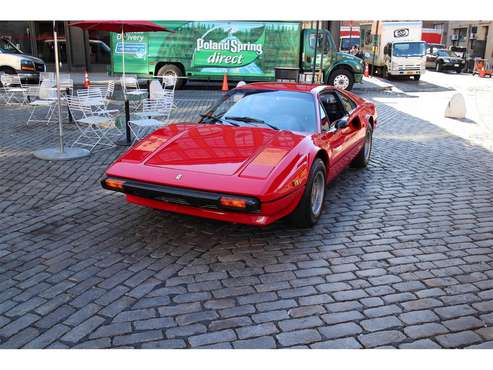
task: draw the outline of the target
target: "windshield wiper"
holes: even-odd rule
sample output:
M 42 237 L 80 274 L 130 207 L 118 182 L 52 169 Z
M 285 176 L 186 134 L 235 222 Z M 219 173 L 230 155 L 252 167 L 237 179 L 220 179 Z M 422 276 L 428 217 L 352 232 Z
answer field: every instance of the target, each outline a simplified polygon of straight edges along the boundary
M 275 130 L 279 130 L 279 128 L 262 120 L 250 117 L 242 116 L 229 116 L 225 118 L 228 120 L 233 120 L 241 122 L 250 123 L 257 123 L 265 125 Z
M 215 124 L 215 122 L 226 123 L 234 126 L 238 126 L 240 125 L 226 120 L 223 120 L 221 116 L 217 116 L 210 114 L 200 114 L 200 117 L 208 119 L 211 119 Z

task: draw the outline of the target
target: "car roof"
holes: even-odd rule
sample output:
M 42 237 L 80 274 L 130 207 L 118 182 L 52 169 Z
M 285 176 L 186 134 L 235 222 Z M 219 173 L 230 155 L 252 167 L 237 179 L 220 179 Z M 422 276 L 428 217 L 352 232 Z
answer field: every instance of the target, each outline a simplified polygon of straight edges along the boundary
M 333 89 L 333 87 L 329 85 L 313 84 L 298 83 L 290 82 L 257 82 L 244 85 L 236 88 L 237 89 L 246 89 L 253 88 L 257 89 L 274 90 L 292 91 L 305 92 L 318 92 L 322 90 Z

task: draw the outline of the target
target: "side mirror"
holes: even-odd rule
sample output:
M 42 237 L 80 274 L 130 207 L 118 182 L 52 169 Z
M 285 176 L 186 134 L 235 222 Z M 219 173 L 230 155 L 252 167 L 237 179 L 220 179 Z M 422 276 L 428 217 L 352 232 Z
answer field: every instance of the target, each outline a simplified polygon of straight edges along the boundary
M 335 122 L 335 125 L 334 125 L 337 130 L 342 129 L 348 127 L 349 124 L 348 117 L 343 117 L 341 118 Z

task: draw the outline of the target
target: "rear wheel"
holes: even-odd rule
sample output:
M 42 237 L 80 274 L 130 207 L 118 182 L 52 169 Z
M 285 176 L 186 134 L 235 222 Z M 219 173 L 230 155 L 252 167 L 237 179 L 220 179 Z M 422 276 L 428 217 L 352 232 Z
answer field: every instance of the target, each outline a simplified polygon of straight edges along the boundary
M 331 73 L 328 79 L 328 84 L 332 85 L 343 90 L 348 90 L 348 91 L 352 89 L 354 82 L 354 77 L 352 73 L 344 69 L 340 68 L 338 68 Z
M 316 158 L 310 170 L 309 178 L 302 197 L 297 207 L 289 217 L 289 221 L 294 225 L 300 227 L 310 227 L 317 223 L 321 214 L 325 197 L 326 179 L 326 167 L 324 163 L 320 158 Z
M 372 139 L 373 129 L 370 123 L 369 125 L 368 123 L 365 137 L 365 141 L 364 145 L 360 151 L 351 163 L 351 167 L 362 168 L 366 167 L 370 160 L 372 148 L 372 144 L 373 140 Z
M 156 74 L 158 76 L 174 76 L 178 77 L 176 84 L 176 89 L 180 89 L 184 87 L 186 81 L 182 78 L 183 76 L 182 70 L 177 66 L 173 64 L 165 64 L 159 68 Z

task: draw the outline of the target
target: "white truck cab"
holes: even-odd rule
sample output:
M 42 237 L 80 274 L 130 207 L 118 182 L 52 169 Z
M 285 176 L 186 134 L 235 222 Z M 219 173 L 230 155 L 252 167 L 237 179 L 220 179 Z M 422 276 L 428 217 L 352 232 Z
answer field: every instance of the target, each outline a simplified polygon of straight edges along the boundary
M 12 42 L 5 38 L 0 38 L 0 71 L 9 74 L 19 74 L 22 80 L 36 82 L 39 78 L 39 73 L 45 71 L 46 69 L 45 63 L 41 59 L 25 54 L 12 43 Z
M 374 22 L 370 24 L 360 25 L 362 37 L 362 48 L 365 55 L 365 60 L 369 65 L 372 70 L 386 78 L 390 78 L 394 76 L 407 76 L 419 80 L 421 75 L 425 73 L 426 59 L 426 43 L 421 41 L 422 29 L 422 21 L 409 21 L 407 22 Z

